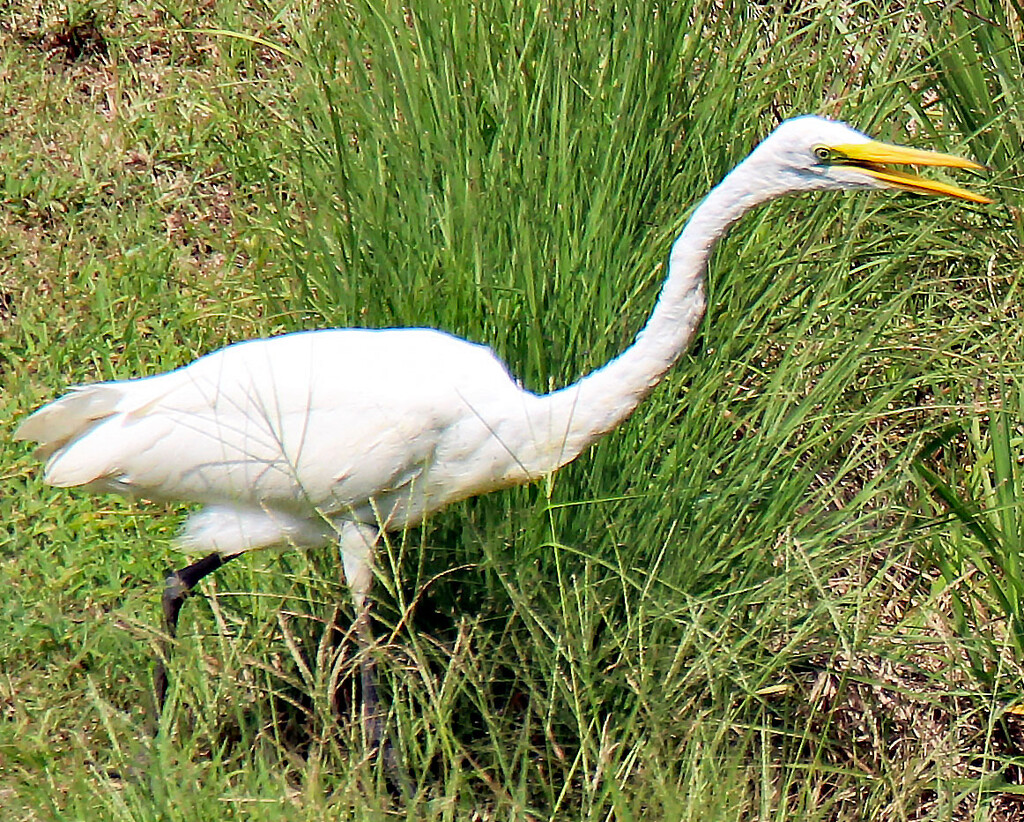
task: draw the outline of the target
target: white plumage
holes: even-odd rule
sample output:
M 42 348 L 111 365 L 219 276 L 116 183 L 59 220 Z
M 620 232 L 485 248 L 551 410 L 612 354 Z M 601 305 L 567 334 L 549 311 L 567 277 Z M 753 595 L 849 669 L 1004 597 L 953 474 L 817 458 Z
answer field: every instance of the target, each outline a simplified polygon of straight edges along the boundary
M 303 517 L 319 524 L 325 519 L 354 519 L 374 523 L 378 514 L 396 528 L 415 522 L 447 501 L 527 479 L 522 466 L 503 458 L 502 433 L 529 420 L 538 398 L 518 389 L 490 350 L 429 329 L 354 330 L 346 329 L 298 333 L 236 344 L 169 373 L 149 378 L 84 386 L 36 413 L 19 429 L 19 436 L 41 441 L 40 452 L 48 457 L 44 479 L 52 485 L 132 494 L 141 498 L 206 502 L 215 505 L 187 534 L 191 548 L 233 553 L 282 541 L 267 520 L 280 512 L 282 525 Z M 328 535 L 319 527 L 305 530 L 302 543 L 322 541 Z M 215 524 L 222 516 L 228 524 L 223 537 Z M 240 521 L 228 515 L 234 506 L 246 515 Z
M 34 414 L 20 428 L 17 436 L 40 441 L 39 454 L 48 457 L 44 478 L 51 485 L 128 494 L 147 499 L 200 501 L 211 506 L 190 519 L 183 539 L 188 548 L 229 555 L 282 542 L 313 545 L 334 537 L 340 524 L 350 520 L 393 528 L 408 526 L 451 501 L 541 477 L 572 458 L 593 438 L 576 435 L 572 396 L 539 397 L 520 388 L 490 350 L 432 329 L 340 329 L 297 333 L 236 344 L 162 376 L 82 386 Z
M 225 557 L 277 543 L 310 546 L 338 539 L 365 640 L 373 548 L 382 531 L 404 528 L 450 502 L 544 476 L 578 456 L 589 444 L 624 420 L 684 351 L 704 314 L 703 278 L 714 243 L 749 208 L 785 193 L 825 189 L 894 188 L 988 202 L 982 196 L 880 165 L 898 162 L 974 168 L 976 164 L 950 156 L 880 144 L 843 124 L 807 116 L 784 123 L 701 202 L 671 251 L 666 281 L 654 311 L 635 343 L 611 363 L 563 390 L 540 396 L 521 389 L 489 349 L 430 329 L 329 330 L 300 333 L 232 345 L 167 375 L 80 387 L 29 417 L 17 431 L 18 438 L 39 441 L 49 484 L 206 504 L 186 522 L 183 545 Z M 183 594 L 219 563 L 196 564 L 171 577 L 164 604 L 168 632 L 173 635 Z

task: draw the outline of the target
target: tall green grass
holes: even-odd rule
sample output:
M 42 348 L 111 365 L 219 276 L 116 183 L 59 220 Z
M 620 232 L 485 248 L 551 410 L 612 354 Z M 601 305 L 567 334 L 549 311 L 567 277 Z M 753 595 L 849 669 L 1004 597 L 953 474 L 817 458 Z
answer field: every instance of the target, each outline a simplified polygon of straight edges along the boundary
M 380 560 L 377 661 L 390 706 L 389 727 L 416 793 L 398 801 L 359 740 L 351 643 L 336 642 L 352 618 L 333 551 L 250 557 L 228 567 L 187 604 L 163 734 L 152 739 L 144 715 L 159 584 L 177 521 L 122 502 L 44 489 L 29 455 L 5 446 L 5 603 L 8 723 L 0 735 L 4 795 L 25 819 L 273 818 L 730 819 L 937 818 L 982 810 L 1015 771 L 1010 693 L 1019 685 L 1013 540 L 995 563 L 991 529 L 1015 534 L 1014 411 L 986 436 L 971 403 L 997 396 L 986 380 L 995 350 L 1003 373 L 1019 374 L 1014 307 L 1019 263 L 1001 239 L 1001 210 L 888 195 L 806 197 L 775 204 L 745 218 L 715 256 L 707 319 L 690 353 L 628 423 L 548 482 L 456 505 L 416 530 L 391 536 Z M 303 327 L 430 325 L 491 345 L 529 389 L 546 392 L 596 368 L 631 342 L 656 297 L 667 247 L 698 199 L 782 117 L 812 111 L 841 117 L 885 139 L 962 152 L 978 133 L 924 100 L 941 56 L 916 5 L 881 15 L 858 5 L 840 14 L 809 6 L 770 16 L 747 4 L 396 4 L 356 2 L 309 9 L 222 7 L 205 18 L 167 5 L 172 94 L 135 97 L 116 126 L 121 143 L 152 152 L 153 190 L 115 166 L 81 196 L 56 222 L 70 257 L 44 251 L 46 292 L 34 293 L 27 264 L 14 270 L 19 314 L 3 344 L 7 420 L 75 381 L 153 373 L 237 338 Z M 124 43 L 113 59 L 132 78 L 130 48 L 147 37 L 109 10 Z M 201 209 L 220 183 L 229 186 L 230 223 L 221 229 Z M 30 180 L 6 176 L 7 203 L 37 203 Z M 969 482 L 933 460 L 940 453 L 975 461 Z M 972 447 L 955 449 L 940 433 L 962 419 Z M 129 197 L 143 200 L 136 224 L 113 220 Z M 996 609 L 1009 627 L 975 634 Z M 954 505 L 970 487 L 985 500 Z

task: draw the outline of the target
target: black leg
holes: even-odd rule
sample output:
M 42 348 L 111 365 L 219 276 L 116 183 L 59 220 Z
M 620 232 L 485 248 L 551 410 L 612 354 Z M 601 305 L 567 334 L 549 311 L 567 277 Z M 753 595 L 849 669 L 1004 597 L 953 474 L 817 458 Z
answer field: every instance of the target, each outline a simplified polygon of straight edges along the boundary
M 384 725 L 384 718 L 380 698 L 377 694 L 377 662 L 369 652 L 372 647 L 366 643 L 366 633 L 358 631 L 356 635 L 359 639 L 359 682 L 362 699 L 362 733 L 367 742 L 368 750 L 382 759 L 384 766 L 384 770 L 394 787 L 404 796 L 413 796 L 408 779 L 398 760 L 398 755 Z M 370 633 L 369 607 L 359 618 L 366 620 L 367 633 Z
M 360 657 L 361 711 L 365 738 L 371 750 L 377 752 L 383 740 L 387 744 L 384 731 L 384 723 L 381 713 L 376 681 L 376 663 L 366 652 L 367 648 L 362 648 Z
M 161 651 L 154 672 L 154 685 L 157 713 L 162 712 L 168 687 L 167 668 L 172 642 L 176 637 L 178 620 L 183 602 L 195 585 L 203 578 L 216 570 L 233 557 L 213 553 L 203 557 L 185 568 L 169 573 L 166 578 L 162 601 L 166 639 L 162 643 Z
M 355 607 L 354 633 L 359 649 L 361 703 L 361 716 L 364 738 L 369 752 L 382 758 L 385 769 L 393 784 L 406 796 L 411 796 L 408 781 L 400 764 L 398 755 L 387 733 L 378 695 L 374 650 L 375 642 L 370 619 L 371 601 L 369 596 L 373 580 L 373 553 L 380 537 L 379 529 L 362 523 L 348 522 L 340 528 L 339 539 L 345 575 Z

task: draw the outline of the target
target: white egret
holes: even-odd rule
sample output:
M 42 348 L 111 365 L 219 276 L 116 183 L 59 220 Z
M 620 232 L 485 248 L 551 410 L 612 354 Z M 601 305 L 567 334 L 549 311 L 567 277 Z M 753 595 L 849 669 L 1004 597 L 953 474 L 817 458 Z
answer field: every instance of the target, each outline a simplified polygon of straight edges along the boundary
M 987 203 L 987 197 L 891 168 L 892 163 L 979 169 L 970 160 L 875 142 L 847 125 L 807 115 L 783 123 L 703 200 L 672 247 L 663 288 L 647 324 L 622 355 L 566 388 L 541 396 L 522 389 L 491 350 L 436 330 L 420 328 L 320 330 L 234 344 L 161 376 L 79 386 L 25 419 L 15 436 L 39 442 L 38 454 L 46 460 L 44 480 L 52 485 L 204 504 L 185 523 L 180 546 L 204 557 L 168 577 L 163 602 L 167 636 L 174 637 L 182 600 L 203 577 L 242 552 L 282 544 L 303 548 L 337 541 L 356 612 L 356 633 L 364 647 L 371 639 L 368 619 L 374 550 L 383 532 L 406 528 L 453 501 L 541 478 L 576 458 L 584 449 L 625 420 L 686 349 L 705 312 L 704 277 L 713 246 L 742 214 L 759 204 L 790 193 L 821 190 L 893 188 Z M 374 745 L 381 740 L 370 654 L 362 653 L 363 721 Z M 164 660 L 158 663 L 155 685 L 160 705 L 166 692 Z

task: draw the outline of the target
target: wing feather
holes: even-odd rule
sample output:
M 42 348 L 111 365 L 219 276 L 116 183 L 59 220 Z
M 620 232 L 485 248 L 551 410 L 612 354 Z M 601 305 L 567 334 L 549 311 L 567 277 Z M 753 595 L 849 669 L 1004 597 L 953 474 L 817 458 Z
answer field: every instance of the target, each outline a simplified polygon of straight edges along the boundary
M 491 398 L 502 391 L 518 391 L 504 367 L 487 349 L 429 329 L 344 330 L 299 333 L 233 345 L 168 374 L 136 380 L 96 384 L 77 389 L 29 417 L 17 432 L 19 438 L 36 440 L 48 460 L 46 481 L 59 486 L 83 485 L 152 498 L 336 512 L 364 505 L 375 496 L 414 483 L 435 458 L 439 442 L 472 410 L 474 396 Z

